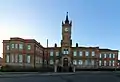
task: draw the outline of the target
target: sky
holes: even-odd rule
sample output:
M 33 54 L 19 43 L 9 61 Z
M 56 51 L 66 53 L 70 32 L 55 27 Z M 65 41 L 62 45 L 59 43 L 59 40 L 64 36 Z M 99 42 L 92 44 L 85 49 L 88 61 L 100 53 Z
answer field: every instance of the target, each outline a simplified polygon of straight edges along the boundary
M 69 15 L 69 19 L 73 21 L 72 30 L 72 35 L 73 45 L 74 47 L 77 42 L 80 46 L 91 46 L 95 47 L 98 46 L 101 48 L 120 49 L 120 4 L 120 0 L 0 0 L 0 55 L 2 58 L 2 50 L 3 52 L 2 45 L 2 41 L 5 40 L 9 40 L 11 36 L 12 37 L 20 37 L 26 39 L 35 39 L 39 42 L 45 47 L 47 46 L 46 41 L 48 38 L 49 44 L 48 46 L 52 46 L 56 43 L 60 46 L 62 26 L 62 19 L 64 22 L 66 13 L 67 11 Z

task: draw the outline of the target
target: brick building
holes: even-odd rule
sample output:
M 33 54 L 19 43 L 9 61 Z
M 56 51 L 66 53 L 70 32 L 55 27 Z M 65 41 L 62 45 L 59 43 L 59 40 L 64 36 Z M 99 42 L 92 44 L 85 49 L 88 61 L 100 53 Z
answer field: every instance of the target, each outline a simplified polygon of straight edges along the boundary
M 68 17 L 68 13 L 64 22 L 62 22 L 62 32 L 61 47 L 58 47 L 56 43 L 54 47 L 44 47 L 34 39 L 25 39 L 14 37 L 15 38 L 10 38 L 10 40 L 3 40 L 3 65 L 19 66 L 26 67 L 42 67 L 43 65 L 46 66 L 46 65 L 50 67 L 59 67 L 57 66 L 64 68 L 74 67 L 79 69 L 84 68 L 113 68 L 117 67 L 118 63 L 118 50 L 104 49 L 99 48 L 98 46 L 96 47 L 82 47 L 77 44 L 79 43 L 76 43 L 76 47 L 73 47 L 72 45 L 71 32 L 72 25 L 72 21 L 69 21 Z
M 2 58 L 0 56 L 0 66 L 2 66 Z

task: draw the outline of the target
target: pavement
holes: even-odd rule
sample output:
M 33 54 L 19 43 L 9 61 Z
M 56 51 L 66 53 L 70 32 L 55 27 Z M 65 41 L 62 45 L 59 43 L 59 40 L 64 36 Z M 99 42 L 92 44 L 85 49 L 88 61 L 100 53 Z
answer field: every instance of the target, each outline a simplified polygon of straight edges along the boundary
M 112 82 L 120 82 L 120 73 L 114 72 L 108 72 L 94 71 L 90 72 L 92 71 L 88 72 L 90 71 L 80 71 L 82 72 L 68 73 L 36 73 L 38 72 L 32 73 L 16 74 L 6 74 L 0 75 L 0 82 L 27 82 L 25 81 L 30 82 L 34 82 L 32 81 L 37 82 L 107 82 L 105 81 Z

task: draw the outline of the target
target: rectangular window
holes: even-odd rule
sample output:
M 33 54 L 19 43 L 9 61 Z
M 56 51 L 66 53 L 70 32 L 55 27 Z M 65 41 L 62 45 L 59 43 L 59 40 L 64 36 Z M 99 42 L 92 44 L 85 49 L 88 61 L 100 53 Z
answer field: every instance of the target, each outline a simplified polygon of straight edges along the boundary
M 102 57 L 100 53 L 99 57 L 101 58 Z
M 84 64 L 83 63 L 82 60 L 79 60 L 78 63 L 80 65 Z
M 10 55 L 8 53 L 6 56 L 6 63 L 9 63 L 10 61 Z
M 51 65 L 54 64 L 53 60 L 50 60 L 50 63 Z
M 109 61 L 109 66 L 111 66 L 111 61 Z
M 43 61 L 41 57 L 40 59 L 40 63 L 41 65 Z
M 112 64 L 114 65 L 112 66 L 115 66 L 115 62 L 114 59 Z
M 77 65 L 77 61 L 75 60 L 73 60 L 73 64 L 76 65 Z
M 115 54 L 113 54 L 113 58 L 115 58 Z
M 67 49 L 65 49 L 65 54 L 69 54 L 69 50 Z
M 26 58 L 28 64 L 29 62 L 30 64 L 31 58 L 31 56 L 29 55 L 27 55 L 27 60 Z
M 107 57 L 105 53 L 104 56 L 105 59 Z
M 57 50 L 56 55 L 57 56 L 59 56 L 59 52 Z
M 15 44 L 15 48 L 18 49 L 18 44 Z
M 101 66 L 101 59 L 99 62 L 99 66 Z
M 82 56 L 82 51 L 79 51 L 79 56 Z
M 36 63 L 40 63 L 39 62 L 38 56 L 35 57 Z
M 88 65 L 88 60 L 85 60 L 85 65 Z
M 93 66 L 95 61 L 93 60 L 91 60 L 91 61 L 91 62 Z
M 9 50 L 9 45 L 7 45 L 7 50 Z
M 53 56 L 53 51 L 50 51 L 50 56 Z
M 112 56 L 112 54 L 109 54 L 109 58 L 113 57 Z
M 11 61 L 13 64 L 14 60 L 14 54 L 11 54 Z
M 106 61 L 104 61 L 104 66 L 106 66 Z
M 77 51 L 74 51 L 73 54 L 75 56 L 77 56 Z
M 87 50 L 85 53 L 86 56 L 89 56 L 89 52 Z
M 14 44 L 11 44 L 11 48 L 14 48 Z
M 21 55 L 19 55 L 18 59 L 19 57 L 19 63 L 22 63 L 23 61 L 23 56 Z
M 19 44 L 19 49 L 23 49 L 23 44 Z
M 18 54 L 16 54 L 15 57 L 15 61 L 17 64 L 18 60 Z
M 95 56 L 95 52 L 93 50 L 92 52 L 92 56 Z
M 28 51 L 29 50 L 31 50 L 31 45 L 29 43 L 27 46 Z

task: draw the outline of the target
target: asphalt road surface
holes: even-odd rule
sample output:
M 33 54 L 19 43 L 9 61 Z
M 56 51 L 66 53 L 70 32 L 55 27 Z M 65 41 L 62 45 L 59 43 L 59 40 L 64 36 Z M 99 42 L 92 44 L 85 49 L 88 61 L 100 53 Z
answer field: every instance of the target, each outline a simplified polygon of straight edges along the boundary
M 97 73 L 93 72 L 95 73 L 80 73 L 76 74 L 64 75 L 65 74 L 61 75 L 39 75 L 35 74 L 37 75 L 26 76 L 24 77 L 25 76 L 15 77 L 6 77 L 2 78 L 1 76 L 0 81 L 1 82 L 120 82 L 120 74 L 110 73 L 99 73 L 95 72 Z

